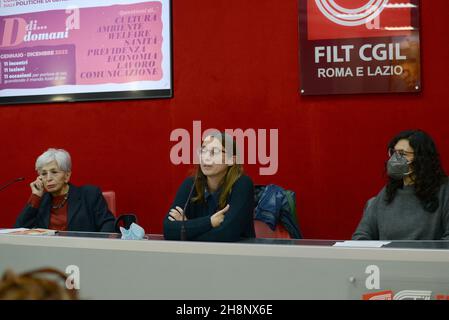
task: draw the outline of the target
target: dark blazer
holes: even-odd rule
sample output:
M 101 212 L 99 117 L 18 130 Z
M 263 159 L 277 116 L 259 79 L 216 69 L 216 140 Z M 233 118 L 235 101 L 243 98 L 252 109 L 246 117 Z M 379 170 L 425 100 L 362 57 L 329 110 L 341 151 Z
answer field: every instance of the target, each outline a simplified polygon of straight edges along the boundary
M 107 204 L 102 194 L 101 190 L 97 187 L 88 185 L 79 187 L 70 184 L 67 215 L 67 231 L 74 231 L 97 232 L 114 232 L 114 228 L 115 218 L 108 209 Z M 22 211 L 15 223 L 15 227 L 36 228 L 48 228 L 50 220 L 51 200 L 51 194 L 45 193 L 42 198 L 39 208 L 34 208 L 28 203 Z
M 186 215 L 188 219 L 184 223 L 186 232 L 187 240 L 221 242 L 228 242 L 237 241 L 243 238 L 255 238 L 254 224 L 253 220 L 254 208 L 254 186 L 252 181 L 247 175 L 243 175 L 237 179 L 232 188 L 232 192 L 228 197 L 227 202 L 230 206 L 229 211 L 224 215 L 224 220 L 219 227 L 213 228 L 211 224 L 210 217 L 218 210 L 219 191 L 206 197 L 205 203 L 194 203 L 190 200 L 186 209 Z M 179 240 L 183 223 L 180 221 L 170 221 L 168 212 L 163 222 L 164 228 L 164 237 L 168 240 Z M 193 177 L 188 177 L 182 184 L 177 193 L 171 208 L 178 206 L 182 208 L 185 206 L 187 200 L 194 181 Z M 193 190 L 192 198 L 196 196 L 196 190 Z

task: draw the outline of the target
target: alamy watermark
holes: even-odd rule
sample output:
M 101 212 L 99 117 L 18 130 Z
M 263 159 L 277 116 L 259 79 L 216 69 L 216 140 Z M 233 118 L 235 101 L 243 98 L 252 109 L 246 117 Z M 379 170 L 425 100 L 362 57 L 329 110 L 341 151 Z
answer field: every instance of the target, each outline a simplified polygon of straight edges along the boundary
M 67 265 L 65 272 L 67 276 L 65 283 L 67 289 L 71 290 L 76 289 L 74 290 L 79 290 L 80 288 L 80 270 L 78 266 L 74 265 L 69 265 L 68 267 Z
M 277 173 L 279 162 L 278 156 L 279 138 L 278 129 L 238 129 L 224 129 L 225 134 L 235 139 L 237 150 L 236 164 L 258 164 L 263 166 L 259 168 L 259 175 L 273 175 Z M 219 130 L 213 128 L 207 129 L 202 132 L 201 121 L 193 121 L 192 128 L 192 134 L 187 130 L 183 128 L 178 128 L 173 130 L 170 135 L 170 141 L 177 142 L 170 150 L 170 159 L 172 163 L 176 165 L 183 164 L 199 164 L 200 160 L 197 154 L 201 147 L 201 142 L 207 137 L 211 135 L 220 134 Z M 226 144 L 224 149 L 228 150 Z

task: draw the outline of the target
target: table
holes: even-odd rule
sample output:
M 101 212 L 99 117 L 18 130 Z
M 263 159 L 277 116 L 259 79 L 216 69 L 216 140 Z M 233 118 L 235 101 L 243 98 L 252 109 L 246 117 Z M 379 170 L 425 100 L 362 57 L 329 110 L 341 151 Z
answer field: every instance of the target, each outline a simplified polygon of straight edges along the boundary
M 350 248 L 332 246 L 339 241 L 321 240 L 253 239 L 232 243 L 165 241 L 161 235 L 147 235 L 145 240 L 120 240 L 120 234 L 72 232 L 61 232 L 53 236 L 0 235 L 0 274 L 8 267 L 18 272 L 49 266 L 65 271 L 70 266 L 78 268 L 79 273 L 80 297 L 86 299 L 265 299 L 355 299 L 370 298 L 401 298 L 446 299 L 449 295 L 449 241 L 394 241 L 382 248 Z

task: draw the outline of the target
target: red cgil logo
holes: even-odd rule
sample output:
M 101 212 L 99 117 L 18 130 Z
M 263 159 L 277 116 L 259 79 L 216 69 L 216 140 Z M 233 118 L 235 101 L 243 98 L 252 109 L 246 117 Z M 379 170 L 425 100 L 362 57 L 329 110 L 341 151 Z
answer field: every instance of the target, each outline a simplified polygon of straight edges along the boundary
M 365 294 L 362 296 L 362 300 L 431 300 L 432 296 L 432 291 L 422 290 L 406 290 L 400 291 L 395 294 L 390 290 L 383 291 Z M 441 294 L 435 294 L 435 300 L 449 300 L 449 295 Z
M 412 0 L 307 0 L 308 40 L 354 38 L 405 36 L 409 35 L 411 30 L 413 30 L 411 14 L 413 9 L 417 9 L 416 5 L 412 3 Z

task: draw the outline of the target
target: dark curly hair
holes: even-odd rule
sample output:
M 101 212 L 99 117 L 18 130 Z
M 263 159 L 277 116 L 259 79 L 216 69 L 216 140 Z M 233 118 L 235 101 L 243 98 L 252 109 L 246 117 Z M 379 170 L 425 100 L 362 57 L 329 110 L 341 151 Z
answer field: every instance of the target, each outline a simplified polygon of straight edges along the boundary
M 408 140 L 410 145 L 414 151 L 414 159 L 412 163 L 415 193 L 425 210 L 429 212 L 435 212 L 439 206 L 438 192 L 441 185 L 447 181 L 447 177 L 441 165 L 440 158 L 434 142 L 428 134 L 420 130 L 407 130 L 401 132 L 392 139 L 388 144 L 388 148 L 394 148 L 398 141 L 404 139 Z M 397 180 L 389 178 L 386 188 L 386 201 L 389 205 L 393 201 L 398 189 L 403 187 L 403 180 Z

